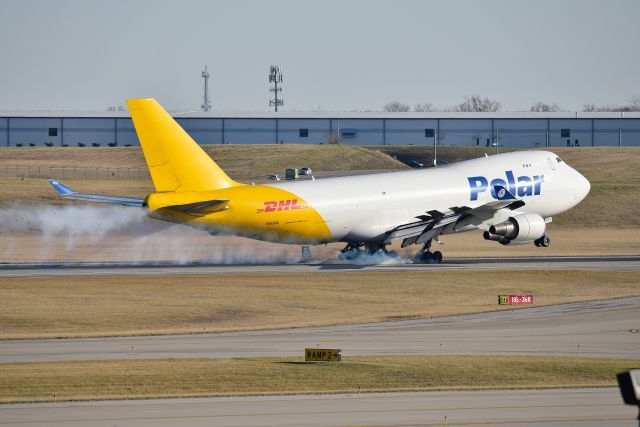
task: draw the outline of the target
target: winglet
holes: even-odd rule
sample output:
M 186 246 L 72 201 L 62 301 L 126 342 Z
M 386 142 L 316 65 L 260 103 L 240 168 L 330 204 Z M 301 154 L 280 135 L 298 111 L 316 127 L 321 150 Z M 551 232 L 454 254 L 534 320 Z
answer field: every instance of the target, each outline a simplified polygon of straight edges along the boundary
M 59 195 L 64 196 L 66 196 L 70 194 L 76 193 L 75 191 L 63 184 L 57 180 L 53 179 L 49 179 L 48 181 L 53 187 Z
M 502 185 L 495 185 L 493 188 L 493 192 L 498 200 L 511 200 L 516 199 L 515 195 L 514 195 Z

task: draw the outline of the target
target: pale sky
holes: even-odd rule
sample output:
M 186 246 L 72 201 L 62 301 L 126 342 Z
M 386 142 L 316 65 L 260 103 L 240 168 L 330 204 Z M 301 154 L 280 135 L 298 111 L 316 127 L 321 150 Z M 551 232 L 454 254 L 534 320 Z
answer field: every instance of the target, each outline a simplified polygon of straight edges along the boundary
M 390 1 L 354 0 L 184 1 L 0 0 L 0 109 L 104 109 L 134 97 L 154 97 L 170 110 L 199 110 L 202 100 L 201 70 L 206 63 L 214 77 L 210 83 L 214 110 L 269 111 L 268 70 L 271 64 L 283 65 L 285 111 L 334 111 L 379 110 L 391 99 L 411 104 L 430 102 L 439 107 L 462 102 L 465 95 L 477 93 L 501 101 L 504 111 L 527 109 L 534 101 L 557 102 L 564 110 L 580 110 L 585 103 L 623 104 L 640 91 L 640 0 L 610 0 Z

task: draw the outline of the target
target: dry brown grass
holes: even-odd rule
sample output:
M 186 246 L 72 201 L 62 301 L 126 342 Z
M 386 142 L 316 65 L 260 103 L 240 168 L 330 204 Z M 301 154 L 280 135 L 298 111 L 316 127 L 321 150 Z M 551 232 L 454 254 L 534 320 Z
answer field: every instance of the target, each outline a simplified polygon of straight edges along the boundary
M 240 179 L 275 173 L 283 174 L 286 167 L 300 168 L 306 166 L 319 171 L 380 170 L 408 168 L 404 164 L 378 151 L 374 151 L 361 147 L 338 145 L 254 145 L 203 145 L 202 148 L 231 176 Z M 105 168 L 146 168 L 144 157 L 139 147 L 99 148 L 88 147 L 78 148 L 71 147 L 59 148 L 16 148 L 9 147 L 0 149 L 0 171 L 6 167 L 31 167 L 33 171 L 39 167 L 50 168 L 72 167 Z
M 76 148 L 72 147 L 58 148 L 9 148 L 0 149 L 0 205 L 20 202 L 25 203 L 38 202 L 58 205 L 70 202 L 61 200 L 47 183 L 45 178 L 57 178 L 81 192 L 126 195 L 136 197 L 144 197 L 154 191 L 152 181 L 148 177 L 146 165 L 141 149 L 137 147 L 105 148 Z M 206 145 L 202 148 L 233 178 L 246 182 L 261 182 L 267 175 L 275 173 L 283 175 L 286 167 L 299 167 L 307 166 L 317 171 L 386 170 L 408 168 L 404 164 L 380 152 L 360 147 L 325 145 Z M 106 173 L 106 167 L 114 170 Z M 143 179 L 137 179 L 139 172 Z M 135 179 L 128 179 L 130 173 Z M 31 179 L 27 176 L 39 176 Z M 98 173 L 101 179 L 95 178 Z
M 591 183 L 591 190 L 586 199 L 573 209 L 554 218 L 557 226 L 582 227 L 593 227 L 606 228 L 611 227 L 628 229 L 633 228 L 640 228 L 640 147 L 621 148 L 611 147 L 609 148 L 553 149 L 569 164 L 582 173 Z
M 417 318 L 496 310 L 505 308 L 497 305 L 497 294 L 534 293 L 536 305 L 543 305 L 640 295 L 640 273 L 572 271 L 515 271 L 501 272 L 443 271 L 423 273 L 401 272 L 369 272 L 311 274 L 212 276 L 187 276 L 43 277 L 0 279 L 0 338 L 26 338 L 191 333 L 295 327 L 385 321 L 403 318 Z
M 616 374 L 637 366 L 640 361 L 567 357 L 491 357 L 469 356 L 386 356 L 382 357 L 348 357 L 343 364 L 303 364 L 299 358 L 199 359 L 60 362 L 0 364 L 0 403 L 45 401 L 153 398 L 273 394 L 375 392 L 404 391 L 581 387 L 597 387 L 616 385 Z

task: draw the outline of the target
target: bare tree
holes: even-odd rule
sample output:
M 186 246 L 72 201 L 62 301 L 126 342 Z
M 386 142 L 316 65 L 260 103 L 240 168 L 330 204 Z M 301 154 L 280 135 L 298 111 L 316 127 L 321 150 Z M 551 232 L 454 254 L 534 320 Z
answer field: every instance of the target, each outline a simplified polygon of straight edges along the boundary
M 406 112 L 410 111 L 410 109 L 409 105 L 401 103 L 402 102 L 396 101 L 392 101 L 387 103 L 384 107 L 384 111 L 389 112 Z
M 479 95 L 471 95 L 469 96 L 465 96 L 465 101 L 452 107 L 448 108 L 449 111 L 460 112 L 492 112 L 499 111 L 501 107 L 501 103 L 497 101 L 487 98 L 483 98 Z
M 414 111 L 417 112 L 430 112 L 437 111 L 435 107 L 434 107 L 432 103 L 424 103 L 422 104 L 418 103 L 414 105 Z
M 560 108 L 557 103 L 554 102 L 553 104 L 548 104 L 541 102 L 536 102 L 530 107 L 530 111 L 533 112 L 555 112 L 560 111 Z
M 584 112 L 631 112 L 640 111 L 640 95 L 635 95 L 630 98 L 630 103 L 625 105 L 604 105 L 586 104 L 582 107 Z

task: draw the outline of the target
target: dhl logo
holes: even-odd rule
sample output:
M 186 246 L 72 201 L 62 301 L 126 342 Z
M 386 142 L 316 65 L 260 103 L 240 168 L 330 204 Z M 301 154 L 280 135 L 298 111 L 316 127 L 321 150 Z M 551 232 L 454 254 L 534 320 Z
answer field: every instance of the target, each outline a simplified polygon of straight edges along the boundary
M 264 209 L 257 209 L 257 213 L 269 212 L 284 211 L 290 210 L 305 209 L 309 207 L 305 204 L 299 203 L 298 199 L 290 199 L 292 200 L 269 201 L 264 201 Z

